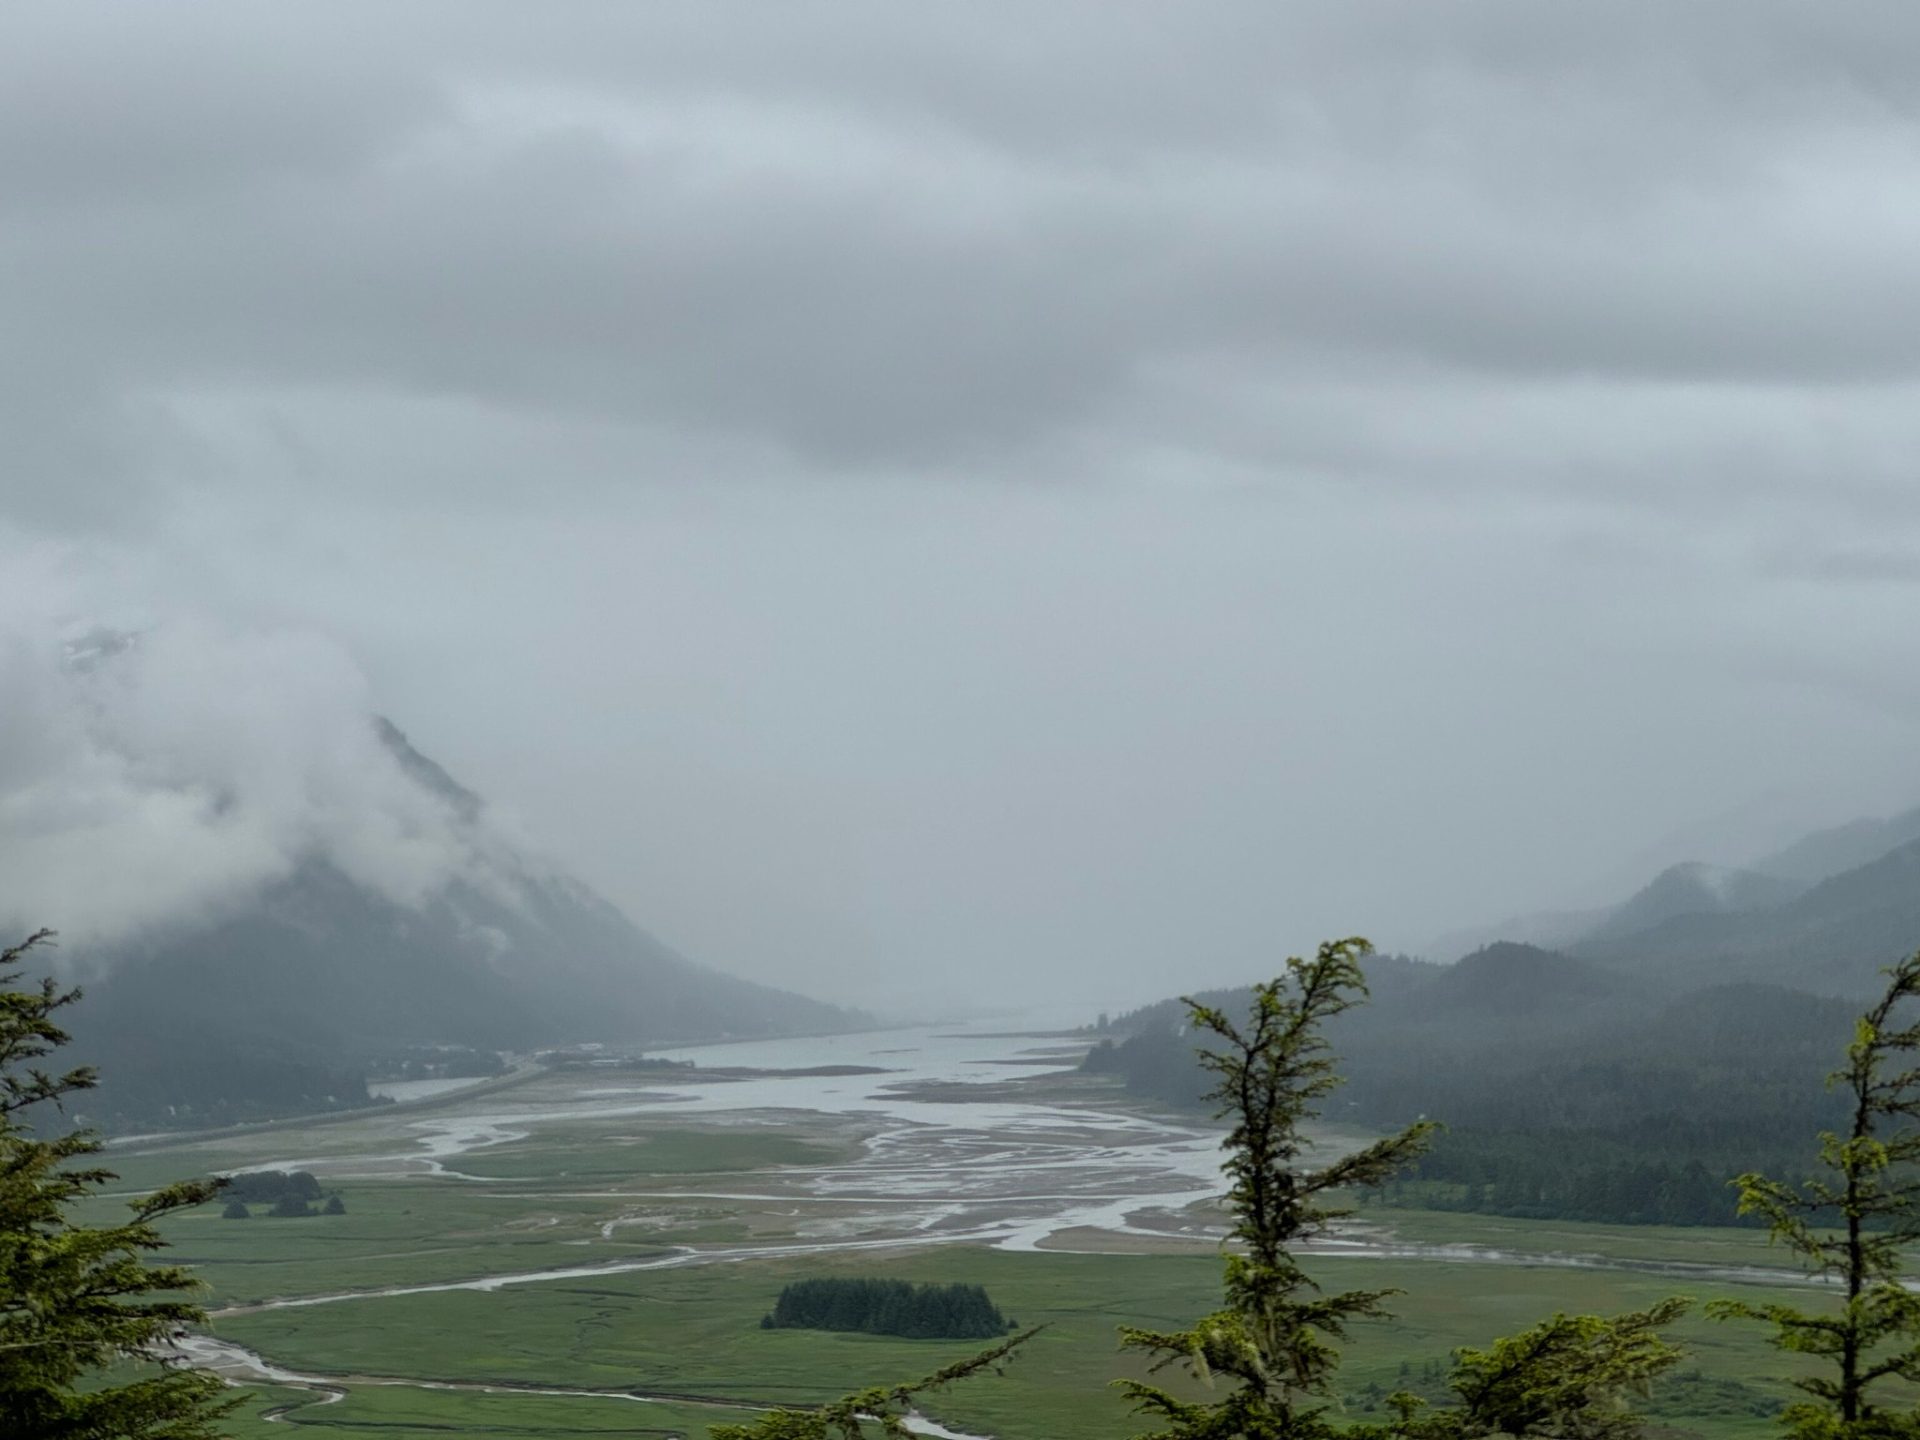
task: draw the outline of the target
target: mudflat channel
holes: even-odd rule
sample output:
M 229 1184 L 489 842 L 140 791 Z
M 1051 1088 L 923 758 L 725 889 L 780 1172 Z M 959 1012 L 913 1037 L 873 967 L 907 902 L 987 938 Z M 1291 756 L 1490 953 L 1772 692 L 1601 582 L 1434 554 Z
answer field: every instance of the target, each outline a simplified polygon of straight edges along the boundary
M 784 1281 L 819 1271 L 984 1280 L 1025 1322 L 1047 1320 L 1047 1346 L 1085 1372 L 1090 1397 L 1111 1377 L 1114 1323 L 1203 1310 L 1216 1280 L 1222 1131 L 1201 1119 L 1138 1107 L 1104 1078 L 1077 1075 L 1083 1040 L 926 1027 L 841 1037 L 710 1046 L 659 1054 L 694 1066 L 639 1070 L 585 1064 L 326 1121 L 120 1147 L 114 1157 L 131 1182 L 240 1169 L 309 1169 L 346 1199 L 346 1216 L 223 1222 L 213 1206 L 174 1225 L 175 1248 L 210 1281 L 212 1323 L 190 1354 L 258 1395 L 249 1424 L 378 1425 L 392 1437 L 495 1426 L 502 1411 L 534 1405 L 572 1421 L 614 1407 L 648 1433 L 702 1435 L 704 1426 L 772 1403 L 815 1403 L 863 1383 L 929 1372 L 972 1346 L 760 1333 L 756 1321 Z M 1540 1270 L 1592 1277 L 1563 1284 L 1603 1305 L 1670 1277 L 1711 1286 L 1799 1284 L 1747 1235 L 1537 1234 L 1495 1221 L 1372 1211 L 1316 1247 L 1332 1264 L 1364 1260 L 1400 1285 L 1410 1262 L 1460 1276 L 1442 1288 L 1472 1307 L 1490 1303 Z M 1049 1437 L 1116 1434 L 1098 1400 L 1068 1404 L 1064 1386 L 1028 1384 L 1018 1363 L 1008 1377 L 927 1402 L 923 1433 L 1018 1440 L 1017 1404 L 1048 1406 Z M 1325 1135 L 1326 1154 L 1360 1138 Z

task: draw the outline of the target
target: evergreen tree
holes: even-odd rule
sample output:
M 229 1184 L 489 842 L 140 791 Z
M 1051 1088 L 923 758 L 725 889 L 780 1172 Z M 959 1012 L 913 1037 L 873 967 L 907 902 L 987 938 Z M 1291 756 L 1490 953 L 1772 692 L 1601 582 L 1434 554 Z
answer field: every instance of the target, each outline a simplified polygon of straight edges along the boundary
M 1444 1409 L 1428 1411 L 1422 1398 L 1401 1391 L 1388 1399 L 1398 1418 L 1388 1425 L 1341 1432 L 1352 1440 L 1484 1440 L 1488 1437 L 1548 1437 L 1552 1440 L 1629 1440 L 1643 1431 L 1645 1422 L 1623 1402 L 1646 1393 L 1653 1378 L 1676 1363 L 1681 1352 L 1661 1338 L 1660 1331 L 1684 1315 L 1689 1302 L 1670 1298 L 1646 1310 L 1613 1317 L 1557 1315 L 1518 1335 L 1497 1340 L 1484 1350 L 1465 1348 L 1455 1353 L 1448 1384 L 1459 1403 Z
M 1902 1285 L 1902 1249 L 1920 1238 L 1920 1023 L 1905 1002 L 1920 997 L 1920 953 L 1887 970 L 1888 982 L 1880 1000 L 1859 1019 L 1843 1068 L 1829 1078 L 1849 1100 L 1850 1122 L 1845 1136 L 1825 1131 L 1819 1136 L 1822 1176 L 1795 1186 L 1752 1172 L 1739 1178 L 1740 1211 L 1766 1220 L 1774 1238 L 1798 1254 L 1810 1271 L 1836 1281 L 1844 1297 L 1838 1311 L 1717 1301 L 1710 1314 L 1762 1320 L 1774 1326 L 1774 1345 L 1825 1361 L 1821 1372 L 1792 1381 L 1811 1398 L 1784 1410 L 1781 1422 L 1796 1440 L 1853 1440 L 1858 1437 L 1920 1436 L 1920 1409 L 1889 1410 L 1875 1400 L 1889 1380 L 1920 1381 L 1920 1301 Z
M 1005 1361 L 1044 1327 L 1035 1327 L 969 1358 L 943 1368 L 913 1383 L 889 1387 L 870 1387 L 811 1410 L 776 1409 L 748 1425 L 714 1425 L 709 1432 L 711 1440 L 862 1440 L 874 1426 L 893 1440 L 912 1440 L 912 1434 L 904 1423 L 918 1398 L 961 1380 L 990 1371 L 998 1371 Z
M 1168 1422 L 1160 1437 L 1319 1434 L 1339 1355 L 1335 1345 L 1354 1319 L 1380 1316 L 1389 1290 L 1326 1294 L 1301 1268 L 1290 1247 L 1324 1234 L 1333 1221 L 1351 1212 L 1326 1204 L 1331 1193 L 1380 1184 L 1420 1152 L 1433 1126 L 1422 1122 L 1312 1172 L 1304 1167 L 1302 1126 L 1339 1081 L 1321 1026 L 1357 1003 L 1366 992 L 1358 961 L 1368 948 L 1358 939 L 1324 944 L 1313 961 L 1290 960 L 1287 975 L 1256 987 L 1245 1028 L 1214 1007 L 1187 1001 L 1193 1027 L 1225 1041 L 1223 1049 L 1202 1051 L 1202 1063 L 1217 1081 L 1208 1095 L 1234 1123 L 1227 1138 L 1232 1250 L 1225 1259 L 1224 1307 L 1182 1332 L 1124 1329 L 1121 1344 L 1156 1356 L 1154 1370 L 1177 1362 L 1211 1381 L 1229 1380 L 1232 1393 L 1211 1405 L 1184 1401 L 1163 1388 L 1136 1380 L 1118 1382 L 1138 1411 Z
M 1370 1440 L 1470 1440 L 1484 1436 L 1575 1436 L 1590 1440 L 1634 1434 L 1641 1423 L 1620 1401 L 1679 1357 L 1657 1334 L 1686 1308 L 1681 1300 L 1616 1318 L 1558 1316 L 1482 1351 L 1458 1351 L 1449 1385 L 1460 1403 L 1436 1412 L 1404 1390 L 1388 1398 L 1396 1419 L 1384 1425 L 1336 1426 L 1328 1417 L 1341 1340 L 1354 1319 L 1384 1316 L 1389 1291 L 1325 1292 L 1301 1267 L 1291 1247 L 1322 1234 L 1349 1211 L 1326 1203 L 1337 1192 L 1379 1186 L 1421 1151 L 1434 1127 L 1424 1121 L 1313 1171 L 1305 1167 L 1303 1126 L 1340 1081 L 1321 1027 L 1365 998 L 1360 960 L 1372 950 L 1364 939 L 1323 943 L 1313 960 L 1289 959 L 1286 975 L 1255 988 L 1248 1021 L 1238 1025 L 1218 1009 L 1188 1001 L 1193 1026 L 1225 1042 L 1201 1058 L 1217 1081 L 1210 1094 L 1234 1125 L 1227 1138 L 1232 1250 L 1226 1257 L 1224 1307 L 1183 1332 L 1123 1331 L 1123 1345 L 1156 1355 L 1155 1369 L 1178 1363 L 1211 1386 L 1228 1380 L 1229 1393 L 1212 1402 L 1189 1402 L 1144 1381 L 1117 1381 L 1139 1411 L 1165 1423 L 1142 1440 L 1318 1440 L 1338 1434 Z
M 36 1107 L 57 1112 L 62 1098 L 96 1083 L 90 1068 L 51 1075 L 37 1063 L 69 1039 L 53 1018 L 79 994 L 58 989 L 50 978 L 33 989 L 15 990 L 24 956 L 51 938 L 44 930 L 0 954 L 0 1432 L 13 1440 L 209 1440 L 231 1404 L 216 1376 L 171 1364 L 171 1343 L 203 1312 L 178 1294 L 197 1284 L 184 1268 L 149 1264 L 146 1257 L 164 1246 L 155 1224 L 163 1216 L 213 1197 L 217 1182 L 180 1183 L 133 1202 L 129 1222 L 91 1227 L 72 1220 L 71 1209 L 117 1177 L 85 1161 L 103 1148 L 95 1134 L 79 1130 L 39 1139 L 25 1115 Z M 148 1363 L 130 1379 L 107 1368 L 125 1360 Z
M 1214 1008 L 1187 1001 L 1193 1025 L 1226 1043 L 1202 1058 L 1216 1079 L 1212 1094 L 1233 1124 L 1227 1139 L 1232 1248 L 1225 1260 L 1224 1307 L 1183 1331 L 1122 1330 L 1122 1345 L 1155 1355 L 1154 1369 L 1180 1364 L 1223 1397 L 1190 1402 L 1145 1381 L 1117 1381 L 1139 1411 L 1164 1424 L 1140 1440 L 1476 1440 L 1496 1436 L 1552 1437 L 1556 1440 L 1622 1440 L 1642 1427 L 1624 1402 L 1680 1356 L 1658 1333 L 1687 1308 L 1679 1299 L 1614 1318 L 1557 1315 L 1521 1335 L 1457 1353 L 1449 1383 L 1458 1403 L 1436 1410 L 1405 1390 L 1384 1398 L 1394 1417 L 1383 1423 L 1338 1426 L 1329 1417 L 1341 1341 L 1351 1320 L 1381 1315 L 1389 1291 L 1324 1292 L 1296 1261 L 1292 1246 L 1322 1233 L 1345 1212 L 1329 1204 L 1336 1191 L 1378 1185 L 1421 1150 L 1431 1127 L 1419 1124 L 1314 1171 L 1306 1168 L 1303 1125 L 1339 1081 L 1322 1026 L 1366 994 L 1359 962 L 1371 949 L 1362 939 L 1323 944 L 1313 960 L 1289 959 L 1286 975 L 1254 990 L 1252 1013 L 1242 1026 Z M 752 1425 L 718 1427 L 715 1440 L 858 1440 L 862 1416 L 880 1419 L 887 1435 L 905 1436 L 899 1416 L 920 1389 L 993 1367 L 1035 1332 L 1031 1331 L 915 1386 L 865 1391 L 815 1411 L 776 1411 Z

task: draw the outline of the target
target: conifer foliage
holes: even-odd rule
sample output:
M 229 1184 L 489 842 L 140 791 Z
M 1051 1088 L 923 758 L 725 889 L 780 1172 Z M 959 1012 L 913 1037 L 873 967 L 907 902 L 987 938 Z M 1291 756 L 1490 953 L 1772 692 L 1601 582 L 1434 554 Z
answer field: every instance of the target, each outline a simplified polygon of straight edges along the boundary
M 1715 1303 L 1708 1312 L 1721 1318 L 1753 1318 L 1773 1325 L 1776 1346 L 1824 1361 L 1820 1370 L 1791 1382 L 1810 1398 L 1783 1411 L 1782 1420 L 1793 1440 L 1843 1440 L 1920 1435 L 1920 1408 L 1890 1408 L 1880 1400 L 1890 1381 L 1920 1382 L 1920 1300 L 1902 1284 L 1902 1251 L 1920 1239 L 1920 1027 L 1913 1001 L 1920 1000 L 1919 953 L 1887 971 L 1889 981 L 1879 1001 L 1860 1017 L 1842 1069 L 1829 1079 L 1849 1098 L 1850 1123 L 1845 1135 L 1825 1131 L 1819 1138 L 1822 1175 L 1797 1187 L 1753 1172 L 1739 1178 L 1740 1210 L 1768 1222 L 1774 1239 L 1798 1254 L 1809 1270 L 1838 1284 L 1844 1298 L 1839 1308 L 1804 1309 L 1784 1304 Z
M 747 1425 L 719 1425 L 709 1428 L 710 1440 L 861 1440 L 876 1430 L 893 1440 L 911 1440 L 913 1433 L 905 1424 L 918 1400 L 963 1379 L 1000 1370 L 1009 1357 L 1045 1327 L 1036 1327 L 1012 1336 L 993 1347 L 906 1384 L 870 1387 L 811 1410 L 776 1409 Z
M 1223 1044 L 1202 1057 L 1216 1081 L 1213 1096 L 1233 1125 L 1226 1139 L 1231 1227 L 1222 1307 L 1183 1331 L 1122 1330 L 1122 1345 L 1154 1356 L 1153 1369 L 1183 1368 L 1194 1383 L 1182 1390 L 1131 1379 L 1116 1383 L 1159 1427 L 1136 1440 L 1484 1440 L 1501 1436 L 1565 1440 L 1625 1440 L 1643 1428 L 1629 1401 L 1680 1357 L 1659 1333 L 1687 1309 L 1682 1299 L 1616 1317 L 1555 1315 L 1521 1334 L 1456 1353 L 1449 1383 L 1458 1403 L 1435 1409 L 1406 1391 L 1388 1398 L 1393 1418 L 1385 1424 L 1344 1424 L 1334 1411 L 1339 1346 L 1353 1320 L 1382 1316 L 1389 1291 L 1325 1292 L 1300 1264 L 1293 1247 L 1322 1234 L 1345 1212 L 1332 1203 L 1337 1193 L 1377 1185 L 1419 1152 L 1432 1127 L 1423 1123 L 1311 1169 L 1304 1126 L 1339 1079 L 1322 1027 L 1367 994 L 1360 964 L 1371 948 L 1358 938 L 1325 943 L 1312 960 L 1290 959 L 1282 977 L 1255 989 L 1251 1013 L 1243 1023 L 1189 1000 L 1193 1026 Z M 864 1391 L 814 1411 L 776 1410 L 754 1424 L 716 1428 L 715 1440 L 858 1440 L 864 1423 L 877 1422 L 888 1436 L 905 1436 L 903 1416 L 916 1395 L 997 1366 L 1035 1332 L 1028 1332 L 914 1385 Z
M 0 953 L 0 1433 L 12 1440 L 209 1440 L 230 1404 L 216 1376 L 169 1364 L 171 1343 L 188 1324 L 204 1318 L 198 1307 L 178 1296 L 196 1283 L 184 1268 L 150 1265 L 147 1256 L 164 1246 L 155 1225 L 162 1216 L 213 1197 L 216 1182 L 177 1184 L 133 1202 L 128 1222 L 92 1227 L 74 1222 L 72 1208 L 116 1177 L 88 1161 L 103 1148 L 91 1132 L 54 1131 L 60 1100 L 95 1083 L 92 1071 L 82 1068 L 55 1075 L 40 1068 L 39 1062 L 68 1039 L 53 1017 L 78 994 L 60 991 L 50 979 L 33 988 L 16 990 L 24 957 L 51 937 L 42 931 Z M 139 1370 L 109 1371 L 122 1361 L 149 1362 Z M 53 1133 L 39 1139 L 34 1119 Z
M 1347 1211 L 1329 1203 L 1336 1194 L 1380 1185 L 1420 1152 L 1434 1127 L 1424 1121 L 1316 1168 L 1308 1168 L 1304 1127 L 1340 1080 L 1322 1027 L 1367 995 L 1360 963 L 1372 948 L 1361 938 L 1323 943 L 1314 959 L 1289 959 L 1285 975 L 1255 988 L 1249 1017 L 1239 1024 L 1215 1008 L 1187 1001 L 1193 1027 L 1223 1043 L 1201 1055 L 1217 1082 L 1210 1095 L 1234 1124 L 1226 1140 L 1232 1246 L 1225 1259 L 1224 1307 L 1181 1332 L 1123 1329 L 1122 1344 L 1155 1356 L 1154 1370 L 1181 1365 L 1219 1398 L 1189 1399 L 1144 1381 L 1117 1381 L 1139 1412 L 1162 1424 L 1142 1440 L 1318 1440 L 1338 1434 L 1357 1440 L 1468 1440 L 1499 1435 L 1605 1440 L 1635 1434 L 1642 1424 L 1622 1401 L 1679 1358 L 1658 1332 L 1686 1309 L 1678 1299 L 1621 1317 L 1556 1316 L 1520 1335 L 1456 1353 L 1450 1384 L 1460 1403 L 1434 1411 L 1405 1391 L 1389 1398 L 1396 1418 L 1386 1425 L 1343 1425 L 1331 1415 L 1341 1343 L 1354 1320 L 1382 1317 L 1391 1291 L 1325 1292 L 1301 1266 L 1293 1247 L 1320 1236 Z
M 1290 1247 L 1325 1234 L 1331 1223 L 1349 1212 L 1327 1203 L 1332 1194 L 1381 1184 L 1419 1153 L 1433 1127 L 1424 1121 L 1313 1171 L 1304 1166 L 1302 1126 L 1339 1081 L 1321 1026 L 1365 997 L 1359 958 L 1368 952 L 1365 941 L 1352 939 L 1324 944 L 1313 961 L 1290 959 L 1286 975 L 1256 987 L 1250 1014 L 1242 1025 L 1206 1004 L 1187 1001 L 1193 1026 L 1225 1043 L 1202 1052 L 1202 1063 L 1217 1079 L 1209 1095 L 1234 1122 L 1226 1141 L 1232 1249 L 1225 1258 L 1224 1307 L 1181 1332 L 1123 1329 L 1122 1345 L 1156 1356 L 1155 1369 L 1178 1363 L 1231 1392 L 1216 1403 L 1194 1403 L 1146 1382 L 1119 1381 L 1138 1411 L 1169 1422 L 1163 1436 L 1309 1434 L 1326 1403 L 1339 1357 L 1336 1344 L 1355 1319 L 1381 1316 L 1388 1291 L 1325 1293 L 1303 1269 Z

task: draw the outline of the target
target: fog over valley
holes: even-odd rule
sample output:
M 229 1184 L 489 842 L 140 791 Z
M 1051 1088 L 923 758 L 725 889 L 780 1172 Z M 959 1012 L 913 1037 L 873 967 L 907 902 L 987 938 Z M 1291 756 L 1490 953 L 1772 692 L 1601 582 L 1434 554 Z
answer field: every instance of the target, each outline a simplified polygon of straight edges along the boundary
M 344 705 L 384 712 L 542 847 L 689 954 L 751 977 L 911 1010 L 976 1002 L 983 988 L 1142 1001 L 1181 978 L 1236 980 L 1324 934 L 1361 930 L 1400 950 L 1493 916 L 1589 904 L 1675 860 L 1739 864 L 1799 831 L 1916 801 L 1902 599 L 1914 573 L 1912 347 L 1906 211 L 1881 176 L 1908 132 L 1890 107 L 1909 45 L 1861 18 L 1807 34 L 1791 6 L 1729 35 L 1703 11 L 1646 51 L 1586 17 L 1487 9 L 1456 27 L 1413 7 L 1200 19 L 1174 36 L 1066 10 L 1023 42 L 1076 65 L 1002 66 L 992 8 L 917 22 L 855 5 L 825 28 L 782 17 L 717 47 L 675 10 L 591 12 L 529 45 L 489 6 L 365 11 L 378 44 L 303 12 L 209 5 L 182 31 L 143 6 L 13 16 L 7 202 L 11 296 L 8 629 L 105 626 L 225 636 L 161 686 L 231 688 L 234 649 L 256 649 L 262 753 Z M 8 908 L 75 932 L 95 922 L 60 891 L 9 883 Z M 9 874 L 48 864 L 13 852 L 67 821 L 21 810 L 9 747 Z M 285 838 L 235 826 L 224 841 L 263 869 Z M 127 83 L 81 103 L 102 64 Z
M 699 5 L 76 0 L 0 11 L 0 1436 L 274 1440 L 288 1423 L 351 1435 L 852 1440 L 885 1424 L 949 1440 L 1487 1440 L 1504 1435 L 1670 1440 L 1920 1435 L 1920 1064 L 1920 670 L 1911 662 L 1920 572 L 1920 13 L 1910 5 L 1373 3 Z

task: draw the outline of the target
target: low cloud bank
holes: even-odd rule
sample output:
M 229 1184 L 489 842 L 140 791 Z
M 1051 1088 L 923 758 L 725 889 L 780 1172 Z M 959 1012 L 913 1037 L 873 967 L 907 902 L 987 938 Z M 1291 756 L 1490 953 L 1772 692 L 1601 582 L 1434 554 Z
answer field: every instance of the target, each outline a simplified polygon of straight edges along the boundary
M 87 951 L 240 904 L 308 860 L 326 859 L 353 879 L 403 903 L 418 904 L 476 861 L 479 838 L 454 807 L 410 776 L 372 724 L 375 708 L 366 677 L 346 649 L 324 635 L 299 629 L 240 629 L 204 617 L 180 616 L 134 631 L 105 630 L 9 607 L 0 626 L 0 917 L 9 929 L 53 925 L 75 950 Z

